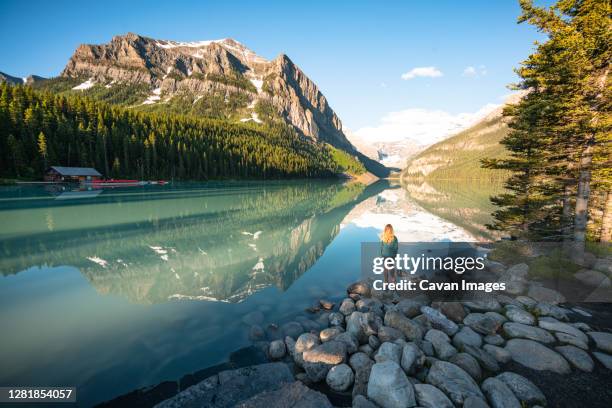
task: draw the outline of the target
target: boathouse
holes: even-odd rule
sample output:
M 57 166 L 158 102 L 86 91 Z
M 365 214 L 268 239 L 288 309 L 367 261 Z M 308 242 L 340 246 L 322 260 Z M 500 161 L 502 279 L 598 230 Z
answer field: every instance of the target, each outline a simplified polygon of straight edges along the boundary
M 47 169 L 44 177 L 45 181 L 60 182 L 73 182 L 92 181 L 101 179 L 102 175 L 94 168 L 78 167 L 72 167 L 52 166 Z

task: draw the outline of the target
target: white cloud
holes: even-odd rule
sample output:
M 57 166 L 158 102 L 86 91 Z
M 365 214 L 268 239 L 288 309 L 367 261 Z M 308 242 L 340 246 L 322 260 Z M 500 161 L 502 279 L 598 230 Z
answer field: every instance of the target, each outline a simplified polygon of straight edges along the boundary
M 477 73 L 476 68 L 472 66 L 469 66 L 465 68 L 463 72 L 463 76 L 473 76 L 477 75 Z
M 380 85 L 381 88 L 387 88 L 387 84 L 385 82 L 381 82 Z
M 483 76 L 487 75 L 487 70 L 485 65 L 479 65 L 478 68 L 477 68 L 473 66 L 467 66 L 463 71 L 462 76 L 471 77 L 476 77 Z
M 441 110 L 433 110 L 418 108 L 410 108 L 400 111 L 387 113 L 377 125 L 358 129 L 355 134 L 367 143 L 388 142 L 394 142 L 404 140 L 409 140 L 417 144 L 426 146 L 435 143 L 464 129 L 475 123 L 500 105 L 494 104 L 487 104 L 477 111 L 473 112 L 454 114 Z
M 440 70 L 433 66 L 426 67 L 416 67 L 405 73 L 400 76 L 404 80 L 408 80 L 413 79 L 417 77 L 428 77 L 432 78 L 439 77 L 443 76 L 443 74 Z

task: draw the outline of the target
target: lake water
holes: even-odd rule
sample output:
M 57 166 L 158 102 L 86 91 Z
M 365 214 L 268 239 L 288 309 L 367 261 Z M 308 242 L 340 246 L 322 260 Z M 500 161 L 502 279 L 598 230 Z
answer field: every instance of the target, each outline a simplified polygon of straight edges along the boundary
M 254 310 L 264 315 L 262 326 L 292 320 L 321 297 L 339 298 L 348 284 L 360 278 L 360 242 L 375 241 L 386 223 L 393 223 L 400 241 L 468 241 L 491 238 L 483 227 L 490 217 L 487 196 L 496 189 L 485 183 L 464 186 L 424 183 L 402 187 L 382 181 L 369 186 L 333 181 L 293 181 L 284 182 L 180 184 L 117 189 L 73 191 L 54 186 L 21 186 L 0 188 L 0 385 L 77 386 L 79 405 L 87 406 L 107 400 L 137 388 L 179 378 L 185 374 L 225 361 L 231 352 L 251 344 L 243 317 Z

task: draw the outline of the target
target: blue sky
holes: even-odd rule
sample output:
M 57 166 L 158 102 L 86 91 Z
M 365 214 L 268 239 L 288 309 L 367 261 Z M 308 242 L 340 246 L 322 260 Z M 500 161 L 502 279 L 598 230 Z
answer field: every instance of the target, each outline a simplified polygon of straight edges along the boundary
M 58 75 L 79 43 L 107 43 L 113 35 L 132 32 L 160 39 L 187 41 L 231 37 L 241 42 L 262 56 L 271 59 L 283 51 L 316 82 L 346 126 L 352 129 L 376 128 L 385 121 L 394 120 L 391 112 L 399 113 L 412 109 L 442 113 L 455 117 L 460 113 L 476 112 L 487 104 L 499 104 L 503 95 L 508 94 L 507 84 L 516 80 L 512 69 L 532 51 L 534 40 L 543 38 L 532 27 L 515 24 L 520 11 L 517 0 L 413 1 L 384 2 L 362 1 L 257 2 L 253 1 L 82 1 L 24 2 L 3 0 L 0 18 L 0 71 L 17 76 L 33 73 L 48 77 Z M 422 68 L 412 75 L 402 76 L 415 68 Z

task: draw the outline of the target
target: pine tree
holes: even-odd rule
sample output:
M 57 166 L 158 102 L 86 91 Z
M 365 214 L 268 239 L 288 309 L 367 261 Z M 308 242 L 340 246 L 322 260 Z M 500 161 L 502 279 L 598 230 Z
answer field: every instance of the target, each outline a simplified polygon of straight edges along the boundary
M 38 150 L 43 160 L 43 169 L 47 169 L 47 160 L 48 152 L 46 139 L 44 133 L 41 131 L 38 136 Z
M 580 263 L 584 249 L 590 204 L 594 196 L 592 188 L 599 189 L 607 198 L 610 187 L 610 150 L 609 141 L 610 127 L 609 76 L 611 56 L 610 2 L 602 0 L 561 0 L 550 8 L 535 7 L 530 0 L 520 0 L 523 12 L 518 22 L 528 22 L 549 36 L 546 42 L 538 44 L 536 51 L 516 70 L 522 80 L 515 88 L 529 92 L 517 106 L 506 110 L 505 114 L 510 118 L 510 132 L 502 142 L 509 149 L 511 157 L 507 160 L 484 160 L 483 166 L 511 170 L 514 174 L 506 185 L 513 192 L 494 198 L 493 202 L 501 207 L 496 213 L 496 221 L 493 227 L 509 230 L 513 235 L 529 238 L 552 239 L 573 238 L 575 259 Z M 604 218 L 601 230 L 606 231 L 608 220 Z

